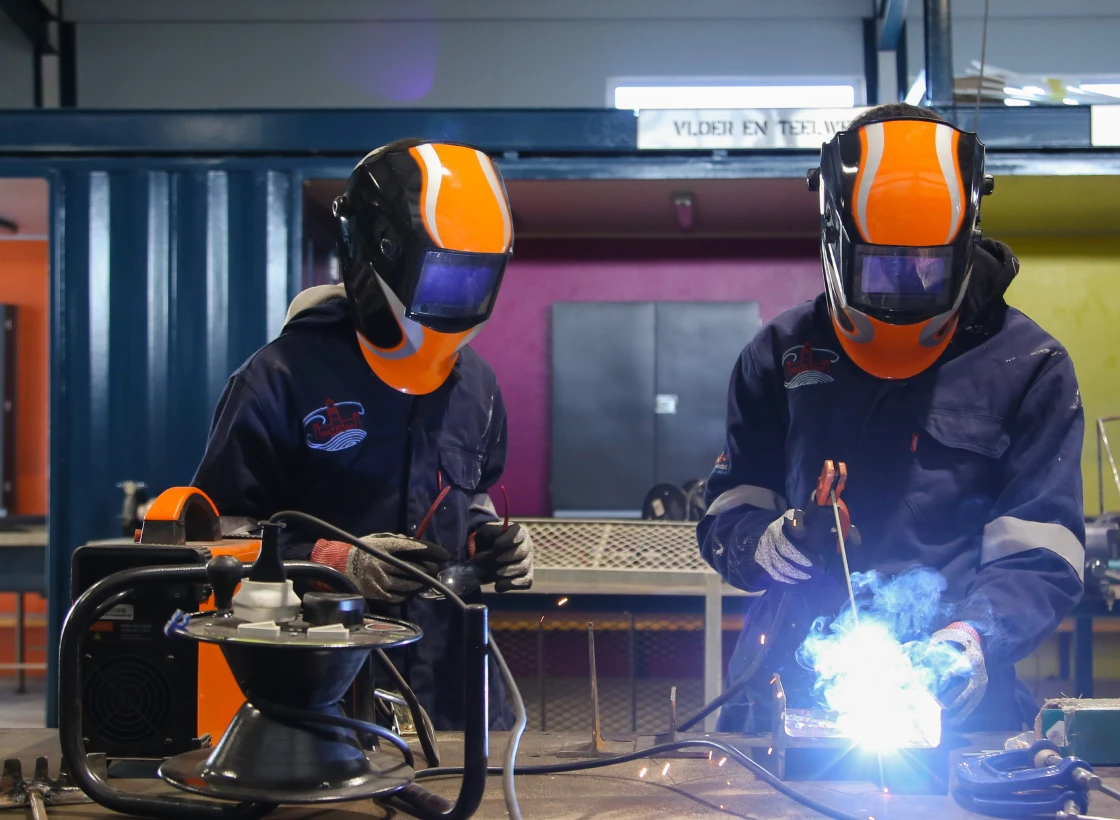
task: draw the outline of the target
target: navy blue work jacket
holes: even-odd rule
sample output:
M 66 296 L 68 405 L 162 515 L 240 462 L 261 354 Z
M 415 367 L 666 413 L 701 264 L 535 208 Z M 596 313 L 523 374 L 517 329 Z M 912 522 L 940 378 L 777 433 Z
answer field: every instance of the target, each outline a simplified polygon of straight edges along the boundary
M 449 550 L 455 563 L 465 560 L 468 537 L 480 524 L 497 519 L 486 492 L 504 472 L 507 442 L 506 414 L 493 369 L 475 352 L 465 346 L 448 380 L 430 395 L 410 396 L 391 388 L 375 376 L 362 357 L 345 298 L 331 298 L 299 313 L 285 325 L 281 335 L 255 354 L 233 374 L 216 409 L 205 454 L 192 483 L 209 495 L 223 515 L 265 518 L 280 510 L 297 510 L 313 515 L 360 537 L 374 533 L 414 534 L 443 486 L 452 487 L 422 537 Z M 438 729 L 462 729 L 461 665 L 455 615 L 448 604 L 414 598 L 399 607 L 381 606 L 377 612 L 410 620 L 424 629 L 424 639 L 394 656 Z M 307 559 L 321 533 L 291 525 L 281 537 L 285 559 Z M 503 712 L 502 697 L 491 696 L 491 714 Z
M 773 582 L 752 558 L 759 536 L 786 508 L 806 506 L 826 458 L 846 462 L 849 478 L 843 495 L 863 544 L 848 551 L 853 571 L 877 570 L 888 578 L 917 565 L 939 571 L 947 583 L 936 629 L 958 620 L 972 623 L 983 637 L 989 682 L 987 694 L 964 728 L 975 730 L 1015 729 L 1034 720 L 1038 704 L 1015 675 L 1014 664 L 1030 654 L 1076 605 L 1083 590 L 1084 534 L 1081 465 L 1084 418 L 1074 367 L 1064 347 L 1022 313 L 1003 304 L 1002 288 L 982 319 L 961 328 L 935 366 L 909 380 L 887 381 L 870 376 L 847 359 L 834 332 L 823 295 L 783 313 L 762 329 L 740 355 L 730 384 L 727 440 L 706 488 L 709 514 L 697 528 L 702 556 L 733 586 L 762 595 L 747 599 L 744 628 L 730 665 L 729 682 L 741 676 L 759 652 L 769 652 L 737 704 L 724 708 L 720 724 L 723 730 L 769 729 L 770 679 L 779 670 L 791 705 L 811 704 L 813 676 L 792 656 L 814 617 L 836 615 L 848 597 L 834 576 L 794 586 Z M 781 595 L 791 595 L 784 624 L 762 643 Z M 1004 286 L 1019 268 L 1005 246 L 987 245 L 1015 265 Z

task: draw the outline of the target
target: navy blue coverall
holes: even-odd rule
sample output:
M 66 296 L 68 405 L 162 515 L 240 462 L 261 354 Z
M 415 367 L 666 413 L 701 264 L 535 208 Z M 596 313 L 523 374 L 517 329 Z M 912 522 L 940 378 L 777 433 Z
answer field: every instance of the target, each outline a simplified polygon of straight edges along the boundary
M 863 543 L 848 550 L 853 572 L 875 569 L 889 578 L 916 565 L 938 570 L 947 582 L 940 628 L 955 620 L 972 623 L 982 636 L 989 681 L 985 697 L 961 728 L 973 731 L 1015 729 L 1034 720 L 1038 705 L 1015 675 L 1014 664 L 1031 653 L 1076 605 L 1083 591 L 1084 531 L 1081 469 L 1084 417 L 1073 363 L 1061 344 L 1002 298 L 1019 265 L 1007 246 L 985 240 L 976 251 L 969 311 L 945 353 L 934 366 L 913 378 L 895 381 L 876 379 L 852 364 L 839 345 L 823 295 L 777 316 L 748 344 L 736 364 L 730 384 L 727 441 L 707 485 L 708 516 L 698 526 L 702 556 L 730 585 L 763 595 L 747 599 L 744 627 L 729 669 L 728 683 L 737 679 L 760 650 L 769 653 L 738 703 L 724 708 L 718 725 L 725 731 L 768 730 L 771 674 L 781 672 L 790 704 L 813 700 L 811 674 L 792 657 L 814 617 L 836 615 L 846 601 L 846 592 L 838 583 L 804 586 L 775 583 L 752 558 L 764 528 L 790 507 L 805 507 L 825 459 L 847 462 L 849 480 L 843 494 Z M 761 642 L 781 595 L 792 596 L 781 630 Z
M 286 324 L 280 336 L 257 352 L 232 376 L 216 409 L 206 451 L 192 483 L 208 494 L 222 514 L 264 519 L 281 510 L 297 510 L 313 515 L 360 537 L 378 532 L 413 535 L 443 486 L 452 488 L 422 536 L 451 552 L 453 564 L 466 560 L 468 535 L 497 516 L 487 494 L 505 469 L 508 421 L 492 367 L 468 347 L 463 348 L 448 380 L 432 394 L 411 397 L 388 386 L 375 376 L 361 354 L 346 299 L 338 296 L 300 312 Z M 400 606 L 378 605 L 374 611 L 416 623 L 425 631 L 422 640 L 393 656 L 438 730 L 462 729 L 461 648 L 448 602 L 413 598 Z M 283 558 L 306 560 L 321 533 L 290 525 L 281 536 Z M 500 715 L 493 728 L 504 728 L 508 715 L 491 665 L 491 715 Z

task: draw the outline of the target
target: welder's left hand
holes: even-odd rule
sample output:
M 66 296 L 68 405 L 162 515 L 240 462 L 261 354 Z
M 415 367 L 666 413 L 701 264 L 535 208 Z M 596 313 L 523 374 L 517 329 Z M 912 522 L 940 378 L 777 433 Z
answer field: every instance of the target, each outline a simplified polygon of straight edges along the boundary
M 946 721 L 949 726 L 959 725 L 975 710 L 985 694 L 988 679 L 981 637 L 968 623 L 956 622 L 933 634 L 927 652 L 941 655 L 941 664 L 943 670 L 936 695 L 947 711 Z
M 533 547 L 528 527 L 512 522 L 506 530 L 500 522 L 491 522 L 483 525 L 471 536 L 474 546 L 474 556 L 467 562 L 477 568 L 482 584 L 494 582 L 496 592 L 530 589 L 533 579 Z

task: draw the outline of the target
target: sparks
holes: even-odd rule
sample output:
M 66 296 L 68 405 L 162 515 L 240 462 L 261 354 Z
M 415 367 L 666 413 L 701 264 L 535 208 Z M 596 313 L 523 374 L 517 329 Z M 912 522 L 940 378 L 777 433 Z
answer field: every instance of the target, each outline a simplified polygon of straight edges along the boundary
M 771 746 L 767 751 L 767 755 L 771 755 L 773 750 Z
M 719 809 L 722 810 L 724 809 L 724 807 L 721 803 L 721 805 L 719 805 Z
M 724 757 L 719 760 L 718 765 L 718 766 L 722 767 L 726 762 L 728 758 Z
M 760 636 L 760 643 L 765 646 L 766 638 L 765 633 Z
M 569 598 L 567 597 L 561 597 L 557 602 L 557 606 L 564 606 L 567 602 L 568 604 Z
M 708 760 L 711 761 L 713 757 L 713 751 L 711 750 L 709 750 L 708 756 Z
M 663 768 L 661 774 L 662 777 L 666 776 L 668 771 L 670 767 L 670 763 L 667 762 Z
M 644 778 L 648 771 L 648 767 L 642 767 L 638 774 L 639 778 Z

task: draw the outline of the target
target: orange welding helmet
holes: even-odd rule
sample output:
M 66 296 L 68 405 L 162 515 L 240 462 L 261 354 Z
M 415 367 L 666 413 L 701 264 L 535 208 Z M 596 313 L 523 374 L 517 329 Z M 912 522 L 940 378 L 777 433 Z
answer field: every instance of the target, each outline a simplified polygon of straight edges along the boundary
M 492 312 L 513 242 L 511 213 L 502 175 L 487 155 L 469 146 L 411 139 L 395 142 L 370 153 L 358 164 L 332 208 L 340 223 L 340 267 L 362 354 L 374 373 L 389 386 L 408 394 L 427 394 L 439 388 L 448 378 L 463 346 L 481 330 Z
M 819 191 L 822 260 L 828 309 L 841 346 L 855 364 L 869 374 L 882 379 L 907 379 L 929 368 L 947 347 L 957 328 L 960 308 L 969 282 L 974 246 L 979 240 L 979 206 L 981 196 L 991 192 L 993 181 L 984 175 L 984 145 L 973 135 L 939 120 L 913 117 L 871 122 L 840 133 L 822 147 L 820 167 L 809 172 L 809 189 Z

